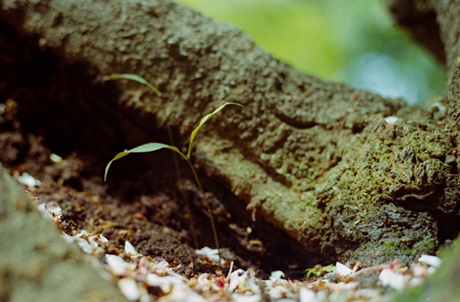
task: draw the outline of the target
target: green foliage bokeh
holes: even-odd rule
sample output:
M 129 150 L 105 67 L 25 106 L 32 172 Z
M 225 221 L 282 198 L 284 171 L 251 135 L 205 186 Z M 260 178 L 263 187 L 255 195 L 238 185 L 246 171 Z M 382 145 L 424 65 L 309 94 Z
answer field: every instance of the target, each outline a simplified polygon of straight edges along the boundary
M 414 44 L 407 32 L 392 26 L 391 18 L 380 0 L 179 0 L 179 1 L 212 18 L 233 24 L 250 35 L 258 45 L 271 52 L 274 56 L 299 70 L 321 78 L 342 82 L 350 85 L 384 94 L 385 87 L 392 85 L 392 81 L 403 82 L 401 86 L 404 91 L 397 91 L 387 96 L 394 97 L 400 95 L 410 103 L 416 102 L 423 106 L 427 98 L 434 93 L 442 93 L 446 82 L 444 71 L 424 49 Z M 376 79 L 377 84 L 361 84 L 358 74 L 368 71 L 358 67 L 366 62 L 365 58 L 376 58 L 384 63 L 376 64 L 388 67 L 381 71 L 382 75 Z M 365 54 L 373 54 L 373 57 L 364 57 Z

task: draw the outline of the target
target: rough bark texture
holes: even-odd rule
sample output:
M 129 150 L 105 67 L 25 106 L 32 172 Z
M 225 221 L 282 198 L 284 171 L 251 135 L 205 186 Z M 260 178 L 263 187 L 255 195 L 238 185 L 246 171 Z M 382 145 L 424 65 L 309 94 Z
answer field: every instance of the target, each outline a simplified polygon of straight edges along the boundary
M 452 109 L 451 114 L 456 122 L 457 130 L 460 130 L 460 109 L 459 105 L 460 97 L 458 88 L 460 83 L 459 68 L 460 40 L 458 39 L 460 27 L 460 21 L 459 14 L 460 12 L 459 1 L 439 1 L 417 0 L 406 1 L 390 0 L 386 0 L 389 9 L 392 13 L 397 23 L 407 27 L 411 32 L 416 40 L 428 48 L 438 60 L 445 63 L 448 77 L 448 85 L 446 95 L 452 105 Z
M 111 134 L 83 130 L 79 137 L 99 137 L 91 148 L 102 145 L 117 146 L 113 141 L 120 137 L 131 143 L 139 143 L 156 129 L 170 122 L 184 142 L 200 118 L 227 100 L 245 104 L 245 109 L 230 108 L 204 128 L 206 134 L 197 138 L 195 156 L 202 171 L 239 199 L 256 218 L 268 221 L 294 238 L 310 253 L 326 259 L 360 260 L 365 264 L 384 262 L 398 258 L 408 262 L 422 253 L 432 253 L 442 239 L 456 237 L 459 221 L 458 159 L 452 151 L 457 145 L 454 123 L 450 116 L 407 105 L 402 100 L 391 100 L 339 84 L 324 82 L 298 72 L 278 61 L 256 46 L 248 37 L 231 26 L 212 21 L 172 1 L 76 1 L 24 1 L 2 0 L 0 18 L 56 57 L 66 59 L 56 63 L 61 69 L 68 64 L 83 66 L 92 73 L 93 89 L 107 85 L 98 83 L 102 75 L 114 73 L 135 73 L 142 76 L 164 92 L 161 98 L 132 83 L 119 84 L 123 95 L 118 103 L 100 99 L 66 104 L 69 108 L 81 108 L 90 105 L 104 116 L 116 115 L 132 120 L 132 127 L 143 130 L 147 135 L 140 137 L 121 129 Z M 431 8 L 436 12 L 442 40 L 446 48 L 446 63 L 452 78 L 451 92 L 445 101 L 451 113 L 456 111 L 458 97 L 458 74 L 455 55 L 458 41 L 454 39 L 459 5 L 454 1 L 433 1 Z M 383 118 L 394 115 L 401 119 L 394 125 L 387 124 Z M 70 114 L 68 118 L 70 125 L 79 123 Z M 226 205 L 226 198 L 216 201 L 219 207 Z M 437 45 L 433 51 L 443 61 Z M 38 109 L 44 104 L 27 104 Z M 434 40 L 438 36 L 430 29 Z M 447 24 L 455 29 L 449 31 Z
M 439 26 L 436 19 L 437 15 L 431 2 L 424 0 L 419 1 L 415 0 L 402 1 L 398 0 L 385 0 L 385 2 L 394 19 L 397 24 L 406 28 L 409 30 L 415 40 L 431 51 L 435 58 L 444 65 L 446 64 L 446 55 L 444 45 L 440 35 Z
M 51 221 L 45 220 L 22 190 L 18 183 L 11 178 L 0 164 L 0 301 L 127 301 L 112 283 L 103 279 L 92 266 L 92 259 L 82 253 L 76 245 L 70 245 L 61 238 L 57 229 Z
M 444 254 L 442 256 L 443 262 L 441 266 L 433 277 L 428 279 L 422 286 L 416 287 L 401 294 L 396 295 L 393 299 L 393 301 L 398 302 L 435 301 L 457 301 L 460 296 L 459 277 L 460 279 L 460 263 L 459 259 L 460 251 L 460 241 L 456 240 L 453 247 Z
M 415 107 L 407 107 L 402 101 L 384 99 L 376 95 L 352 89 L 339 84 L 326 83 L 299 73 L 276 60 L 259 48 L 245 35 L 230 26 L 213 22 L 171 1 L 41 1 L 37 3 L 26 1 L 3 1 L 2 19 L 27 35 L 36 37 L 40 47 L 49 49 L 69 62 L 86 62 L 99 74 L 134 73 L 141 75 L 161 89 L 163 96 L 159 98 L 136 86 L 122 86 L 122 90 L 131 95 L 121 106 L 156 115 L 159 126 L 169 119 L 183 137 L 187 136 L 201 116 L 225 101 L 236 101 L 245 105 L 244 111 L 233 107 L 207 127 L 208 133 L 197 140 L 196 155 L 203 169 L 209 176 L 216 178 L 236 196 L 247 204 L 247 208 L 286 232 L 301 243 L 307 251 L 325 256 L 380 262 L 398 257 L 408 260 L 422 253 L 432 252 L 438 243 L 439 218 L 448 215 L 456 216 L 458 211 L 457 160 L 450 153 L 455 144 L 453 134 L 429 113 Z M 396 115 L 402 118 L 395 126 L 386 124 L 382 117 Z M 446 62 L 453 62 L 449 54 Z

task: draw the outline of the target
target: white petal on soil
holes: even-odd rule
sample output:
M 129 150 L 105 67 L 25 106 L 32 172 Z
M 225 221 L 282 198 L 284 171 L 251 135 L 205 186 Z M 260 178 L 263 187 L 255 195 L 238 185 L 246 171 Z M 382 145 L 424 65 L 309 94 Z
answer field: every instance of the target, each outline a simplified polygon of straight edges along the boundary
M 272 301 L 276 301 L 284 297 L 287 291 L 288 291 L 285 287 L 281 286 L 277 286 L 270 288 L 267 292 Z
M 41 204 L 37 206 L 37 208 L 39 211 L 43 216 L 45 218 L 48 220 L 52 221 L 54 218 L 46 208 L 46 206 L 45 204 Z
M 418 263 L 419 262 L 425 263 L 429 265 L 437 268 L 438 267 L 441 265 L 441 259 L 435 256 L 427 255 L 423 255 L 418 259 Z
M 360 284 L 357 282 L 350 282 L 346 283 L 344 282 L 340 282 L 338 283 L 330 283 L 329 282 L 328 287 L 330 290 L 336 291 L 343 290 L 341 291 L 355 289 Z
M 161 286 L 165 284 L 169 285 L 170 284 L 175 284 L 173 285 L 180 284 L 184 284 L 184 281 L 178 278 L 170 276 L 161 277 L 155 274 L 150 273 L 146 277 L 146 283 L 150 286 Z
M 203 247 L 202 249 L 198 250 L 196 250 L 196 254 L 205 256 L 206 257 L 210 260 L 214 262 L 218 262 L 219 258 L 218 251 L 217 249 L 212 249 L 208 247 Z
M 105 237 L 103 235 L 97 234 L 95 235 L 94 235 L 90 237 L 88 237 L 97 243 L 100 244 L 105 243 L 109 243 L 109 240 Z
M 199 275 L 197 279 L 197 283 L 202 286 L 204 286 L 212 282 L 208 279 L 209 275 L 206 273 Z
M 56 217 L 62 215 L 62 210 L 60 206 L 55 202 L 50 202 L 46 204 L 46 207 L 50 213 L 54 215 Z
M 138 254 L 134 247 L 132 245 L 129 241 L 125 241 L 125 245 L 124 248 L 125 252 L 134 256 Z
M 123 278 L 118 281 L 118 286 L 127 299 L 131 301 L 135 301 L 139 299 L 140 295 L 140 292 L 138 287 L 136 283 L 133 279 L 129 278 Z
M 82 251 L 88 254 L 92 254 L 93 250 L 93 249 L 89 243 L 88 242 L 88 241 L 82 238 L 76 237 L 76 241 L 78 246 L 79 246 Z
M 434 267 L 429 267 L 427 270 L 428 275 L 431 275 L 435 273 L 436 272 L 436 268 Z
M 311 302 L 315 301 L 316 296 L 315 292 L 305 287 L 301 287 L 299 290 L 299 294 L 300 302 Z
M 430 107 L 432 109 L 437 108 L 438 112 L 441 112 L 439 113 L 444 114 L 446 111 L 446 107 L 444 106 L 439 102 L 437 102 L 433 103 Z
M 109 255 L 111 254 L 107 255 L 106 256 L 106 260 L 108 265 L 110 269 L 115 275 L 119 276 L 123 276 L 127 274 L 128 269 L 131 266 L 120 257 L 115 255 Z
M 379 280 L 381 281 L 383 286 L 389 286 L 394 289 L 397 290 L 401 290 L 405 287 L 404 276 L 400 274 L 394 272 L 390 269 L 383 269 L 380 274 L 379 276 Z
M 336 264 L 337 276 L 342 277 L 342 276 L 346 276 L 354 272 L 352 270 L 341 263 L 340 262 L 336 262 Z
M 139 302 L 149 302 L 153 301 L 151 300 L 149 295 L 148 294 L 145 294 L 141 295 L 141 296 L 139 300 Z
M 228 290 L 230 291 L 228 292 L 233 292 L 238 286 L 240 284 L 244 284 L 245 279 L 245 275 L 243 270 L 242 269 L 238 269 L 230 274 L 230 276 L 229 281 L 230 279 Z
M 201 296 L 188 287 L 188 286 L 184 284 L 180 284 L 175 286 L 174 286 L 170 294 L 162 297 L 157 301 L 162 302 L 170 302 L 168 301 L 175 302 L 206 302 L 206 300 Z
M 76 239 L 72 236 L 68 235 L 64 233 L 62 233 L 61 236 L 65 241 L 69 243 L 73 243 L 75 240 Z
M 281 278 L 285 276 L 284 272 L 280 271 L 282 270 L 276 270 L 278 271 L 273 271 L 271 274 L 270 278 L 269 279 L 273 282 L 281 282 L 279 281 L 283 282 L 285 280 L 281 279 Z
M 262 296 L 259 294 L 252 295 L 248 295 L 232 294 L 231 296 L 234 302 L 258 302 L 262 300 Z
M 413 276 L 417 278 L 418 277 L 423 277 L 427 275 L 427 270 L 426 266 L 424 266 L 418 263 L 416 263 L 412 265 L 412 272 Z
M 386 123 L 391 125 L 396 123 L 399 119 L 398 117 L 390 116 L 385 118 L 384 119 Z
M 24 172 L 22 175 L 17 177 L 17 180 L 22 184 L 31 187 L 35 186 L 39 186 L 42 184 L 41 181 L 38 180 L 34 178 L 30 175 L 28 173 Z
M 63 161 L 62 157 L 61 157 L 58 155 L 53 153 L 53 154 L 50 155 L 50 160 L 56 163 L 59 163 Z
M 412 278 L 409 283 L 409 286 L 413 287 L 420 286 L 422 284 L 423 284 L 424 279 L 422 278 Z
M 88 236 L 88 232 L 86 230 L 82 230 L 78 232 L 75 236 L 79 238 L 84 238 Z

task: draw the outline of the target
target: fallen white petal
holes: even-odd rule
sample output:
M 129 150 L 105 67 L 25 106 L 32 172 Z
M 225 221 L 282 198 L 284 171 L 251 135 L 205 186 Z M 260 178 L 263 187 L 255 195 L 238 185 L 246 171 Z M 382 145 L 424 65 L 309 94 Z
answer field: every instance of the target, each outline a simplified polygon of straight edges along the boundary
M 50 155 L 50 160 L 56 163 L 59 163 L 63 161 L 62 157 L 61 157 L 58 155 L 53 153 L 53 154 Z
M 54 218 L 46 208 L 46 205 L 44 204 L 40 204 L 36 207 L 43 216 L 45 218 L 48 220 L 52 221 Z
M 436 271 L 436 267 L 429 267 L 427 270 L 428 275 L 431 275 L 435 273 Z
M 125 296 L 128 300 L 133 301 L 138 300 L 140 296 L 140 292 L 138 287 L 136 283 L 133 279 L 129 278 L 123 278 L 118 281 L 118 286 L 120 290 Z
M 387 286 L 390 282 L 390 281 L 394 274 L 392 270 L 390 269 L 383 269 L 379 275 L 379 280 L 381 281 L 383 286 Z
M 88 244 L 88 241 L 82 238 L 76 237 L 75 238 L 77 244 L 83 252 L 87 253 L 88 254 L 92 254 L 93 250 L 93 246 L 92 248 L 89 242 Z
M 198 250 L 196 250 L 196 254 L 205 256 L 206 257 L 210 260 L 214 262 L 218 262 L 219 260 L 219 251 L 216 249 L 212 249 L 208 247 L 203 247 L 202 249 Z M 221 259 L 221 263 L 222 261 L 224 259 Z
M 113 255 L 107 254 L 109 255 L 105 255 L 107 263 L 110 269 L 113 273 L 114 274 L 118 276 L 123 276 L 127 274 L 128 269 L 131 266 L 120 257 L 115 255 Z
M 421 262 L 437 268 L 438 267 L 441 265 L 441 260 L 439 257 L 428 255 L 422 255 L 418 260 L 418 262 Z
M 100 244 L 105 243 L 109 243 L 109 240 L 105 237 L 103 235 L 97 234 L 95 235 L 94 235 L 90 237 L 88 237 L 97 243 Z
M 396 123 L 399 119 L 398 117 L 390 116 L 385 118 L 384 119 L 386 123 L 391 125 Z
M 69 243 L 73 243 L 75 240 L 73 236 L 68 235 L 64 233 L 61 234 L 62 239 L 63 237 L 65 241 Z
M 233 294 L 231 296 L 234 302 L 258 302 L 262 300 L 262 298 L 260 294 L 251 295 Z
M 394 289 L 397 290 L 401 290 L 405 287 L 404 276 L 400 274 L 394 272 L 390 269 L 383 269 L 380 274 L 379 276 L 379 280 L 381 281 L 383 286 L 389 286 Z
M 287 291 L 288 291 L 285 287 L 281 286 L 278 285 L 269 289 L 267 292 L 272 301 L 276 301 L 284 297 Z
M 140 298 L 139 297 L 139 302 L 150 302 L 152 301 L 149 295 L 150 294 L 142 294 Z
M 305 287 L 301 287 L 299 290 L 299 296 L 300 302 L 310 302 L 315 301 L 316 294 L 315 293 L 315 292 Z
M 426 267 L 418 263 L 416 263 L 412 265 L 412 273 L 414 277 L 425 277 L 423 276 L 427 275 L 427 271 Z
M 88 236 L 88 232 L 86 230 L 82 230 L 78 232 L 75 236 L 79 238 L 86 238 Z
M 337 273 L 336 273 L 338 277 L 346 276 L 354 272 L 352 270 L 341 263 L 340 262 L 336 262 L 336 267 Z
M 208 279 L 209 275 L 206 273 L 199 275 L 197 279 L 197 283 L 202 286 L 208 285 L 208 284 L 212 282 Z
M 444 114 L 446 111 L 446 107 L 444 106 L 439 102 L 436 102 L 431 105 L 432 110 L 433 108 L 437 108 L 438 112 L 441 112 L 439 113 Z
M 238 286 L 240 283 L 244 283 L 245 279 L 244 271 L 242 269 L 238 269 L 230 274 L 230 276 L 229 281 L 230 279 L 228 290 L 231 292 L 235 290 Z
M 46 208 L 47 208 L 49 212 L 55 216 L 59 216 L 62 215 L 62 210 L 60 206 L 55 202 L 50 202 L 46 204 Z
M 186 285 L 184 284 L 180 284 L 173 287 L 171 293 L 158 299 L 159 302 L 173 301 L 176 302 L 205 302 L 206 300 L 200 295 L 195 292 Z
M 166 284 L 184 284 L 184 281 L 178 278 L 170 276 L 167 276 L 161 277 L 155 274 L 151 274 L 153 273 L 146 275 L 146 283 L 150 286 L 160 286 Z
M 412 278 L 409 283 L 409 286 L 412 287 L 420 286 L 423 283 L 424 279 L 422 278 Z
M 360 284 L 357 282 L 350 282 L 348 283 L 342 282 L 338 283 L 330 283 L 328 284 L 328 288 L 334 291 L 341 290 L 350 290 L 355 288 Z
M 268 278 L 273 282 L 275 282 L 284 281 L 280 278 L 283 278 L 285 275 L 285 273 L 280 270 L 277 270 L 272 272 L 270 277 Z
M 17 180 L 22 184 L 31 187 L 35 186 L 39 186 L 42 184 L 41 181 L 38 180 L 34 178 L 30 175 L 28 173 L 24 172 L 22 175 L 17 177 Z
M 125 241 L 125 244 L 124 249 L 126 253 L 133 255 L 133 256 L 138 255 L 137 251 L 135 249 L 129 241 Z

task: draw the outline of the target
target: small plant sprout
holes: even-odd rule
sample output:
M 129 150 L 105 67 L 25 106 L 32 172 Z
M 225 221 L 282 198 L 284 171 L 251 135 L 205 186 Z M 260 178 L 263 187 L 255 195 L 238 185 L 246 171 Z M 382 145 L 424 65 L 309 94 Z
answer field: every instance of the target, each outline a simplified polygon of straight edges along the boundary
M 103 80 L 114 80 L 123 79 L 132 80 L 145 85 L 151 89 L 157 96 L 161 97 L 161 92 L 155 87 L 143 78 L 135 74 L 110 74 L 112 75 L 105 76 Z M 191 214 L 190 206 L 188 200 L 186 196 L 181 188 L 179 188 L 182 196 L 185 201 L 186 207 L 190 221 L 190 226 L 194 244 L 195 248 L 198 248 L 198 243 L 195 229 L 192 215 Z M 173 153 L 173 158 L 176 170 L 177 175 L 177 179 L 179 180 L 181 179 L 181 175 L 179 167 L 177 158 L 177 154 Z M 166 126 L 169 138 L 169 142 L 171 146 L 175 146 L 174 142 L 172 132 L 170 128 L 169 122 L 166 122 Z
M 133 74 L 112 74 L 107 76 L 106 77 L 105 75 L 104 80 L 108 80 L 125 79 L 136 81 L 147 86 L 148 87 L 153 91 L 154 91 L 157 96 L 161 96 L 161 92 L 155 87 L 143 78 L 137 75 Z
M 219 264 L 221 258 L 219 245 L 216 228 L 215 227 L 212 211 L 196 172 L 191 160 L 191 151 L 193 142 L 197 134 L 200 129 L 209 118 L 216 114 L 220 111 L 225 107 L 229 105 L 235 105 L 239 106 L 244 107 L 244 106 L 238 103 L 231 102 L 227 102 L 215 110 L 211 113 L 203 117 L 200 121 L 197 127 L 192 131 L 189 144 L 188 150 L 186 155 L 181 152 L 177 147 L 161 143 L 154 142 L 145 144 L 119 153 L 107 164 L 105 171 L 104 177 L 104 181 L 106 181 L 108 172 L 111 165 L 114 161 L 119 159 L 131 153 L 143 153 L 156 151 L 162 149 L 169 149 L 175 152 L 181 156 L 189 165 L 206 204 L 209 215 L 215 241 L 216 247 L 219 252 Z

